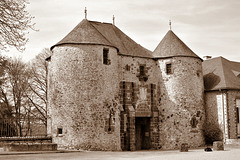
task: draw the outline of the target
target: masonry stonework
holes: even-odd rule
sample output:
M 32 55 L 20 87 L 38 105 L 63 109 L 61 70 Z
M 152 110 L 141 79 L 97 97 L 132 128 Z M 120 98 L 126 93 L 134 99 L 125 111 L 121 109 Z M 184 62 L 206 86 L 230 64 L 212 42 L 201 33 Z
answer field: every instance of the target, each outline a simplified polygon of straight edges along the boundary
M 205 115 L 203 97 L 204 88 L 203 87 L 202 68 L 200 59 L 188 57 L 175 57 L 167 59 L 158 59 L 158 66 L 160 70 L 160 87 L 159 106 L 160 118 L 160 141 L 164 149 L 179 148 L 182 143 L 188 143 L 190 147 L 196 147 L 200 146 L 204 144 L 204 139 L 202 131 L 202 127 L 205 119 Z M 172 67 L 172 73 L 167 75 L 166 71 L 166 64 L 168 64 L 171 63 Z
M 207 128 L 211 129 L 211 130 L 207 132 L 212 132 L 210 133 L 220 131 L 220 134 L 216 133 L 215 138 L 219 140 L 226 141 L 224 140 L 228 138 L 228 134 L 224 134 L 226 129 L 227 133 L 228 133 L 228 124 L 225 120 L 224 117 L 226 117 L 227 119 L 226 108 L 227 108 L 226 103 L 226 97 L 224 92 L 220 91 L 208 91 L 210 92 L 205 92 L 205 104 L 206 118 L 206 122 Z
M 223 129 L 223 124 L 222 120 L 220 122 L 219 117 L 219 112 L 220 112 L 218 108 L 221 107 L 218 105 L 222 104 L 222 99 L 216 97 L 221 97 L 221 93 L 218 91 L 214 91 L 212 92 L 206 92 L 205 95 L 205 105 L 206 117 L 206 121 L 210 123 L 214 126 L 217 127 L 221 127 L 219 128 Z M 218 124 L 222 124 L 222 125 L 220 125 Z
M 129 150 L 131 151 L 143 149 L 179 149 L 181 145 L 187 143 L 189 147 L 198 147 L 204 145 L 203 125 L 205 121 L 211 121 L 214 125 L 222 127 L 223 131 L 230 134 L 225 135 L 235 139 L 237 135 L 236 116 L 236 107 L 225 109 L 227 105 L 236 106 L 235 99 L 240 96 L 238 91 L 225 92 L 223 96 L 225 98 L 220 101 L 220 97 L 217 92 L 209 92 L 205 94 L 205 98 L 206 104 L 204 109 L 204 87 L 203 82 L 202 59 L 195 54 L 170 30 L 159 44 L 157 48 L 152 52 L 144 48 L 132 40 L 114 25 L 107 23 L 103 23 L 85 20 L 78 25 L 62 40 L 51 48 L 53 52 L 49 63 L 48 86 L 48 133 L 53 137 L 53 142 L 58 144 L 61 147 L 90 150 Z M 220 113 L 229 119 L 221 119 Z M 221 112 L 220 103 L 222 103 L 222 109 L 226 112 Z
M 120 95 L 120 101 L 123 107 L 122 116 L 126 119 L 121 125 L 123 129 L 121 130 L 122 148 L 124 150 L 128 150 L 151 149 L 149 148 L 155 149 L 159 148 L 159 132 L 158 110 L 156 105 L 157 97 L 157 87 L 158 81 L 156 72 L 157 66 L 155 61 L 149 58 L 142 58 L 127 56 L 119 56 L 119 75 L 121 92 Z M 144 139 L 142 138 L 143 134 L 147 136 Z
M 212 125 L 221 129 L 222 133 L 222 140 L 225 142 L 230 140 L 231 139 L 237 139 L 238 137 L 237 114 L 236 99 L 240 99 L 240 91 L 234 90 L 223 90 L 219 91 L 213 91 L 207 92 L 205 93 L 206 113 L 206 121 Z
M 228 112 L 228 120 L 229 126 L 228 124 L 229 128 L 229 139 L 237 139 L 238 137 L 238 128 L 237 123 L 238 125 L 237 118 L 238 115 L 237 114 L 236 99 L 240 99 L 240 91 L 234 90 L 228 90 L 227 92 L 227 96 Z
M 64 46 L 54 48 L 49 68 L 49 92 L 53 94 L 49 94 L 49 113 L 51 116 L 51 132 L 53 137 L 53 141 L 64 147 L 82 148 L 96 150 L 120 150 L 120 125 L 118 92 L 119 90 L 117 69 L 118 65 L 117 53 L 115 48 L 111 47 L 107 47 L 109 50 L 109 59 L 111 59 L 111 65 L 103 65 L 102 51 L 105 46 L 99 45 L 62 45 Z M 62 134 L 58 134 L 58 128 L 62 129 Z M 108 129 L 106 132 L 106 125 Z M 107 125 L 106 122 L 110 122 Z

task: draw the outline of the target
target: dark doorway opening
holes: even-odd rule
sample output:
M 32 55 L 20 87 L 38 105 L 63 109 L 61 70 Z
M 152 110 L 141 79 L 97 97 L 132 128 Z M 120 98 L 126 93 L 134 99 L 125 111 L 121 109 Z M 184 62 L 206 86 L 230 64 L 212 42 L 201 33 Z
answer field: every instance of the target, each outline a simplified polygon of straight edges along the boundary
M 150 133 L 150 118 L 142 117 L 137 117 L 135 120 L 135 129 L 136 145 L 136 150 L 142 150 L 149 149 L 151 148 Z

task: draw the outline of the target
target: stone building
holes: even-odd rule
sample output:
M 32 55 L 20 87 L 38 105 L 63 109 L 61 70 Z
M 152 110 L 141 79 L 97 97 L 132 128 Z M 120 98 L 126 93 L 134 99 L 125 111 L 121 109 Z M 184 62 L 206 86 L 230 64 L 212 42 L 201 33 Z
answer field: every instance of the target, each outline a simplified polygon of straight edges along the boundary
M 204 145 L 204 138 L 202 128 L 205 121 L 204 92 L 202 65 L 203 60 L 199 57 L 180 40 L 171 29 L 170 29 L 153 52 L 151 52 L 135 42 L 114 25 L 109 23 L 101 23 L 84 19 L 65 37 L 55 45 L 51 47 L 52 55 L 49 59 L 48 90 L 48 132 L 52 137 L 54 142 L 63 147 L 76 148 L 95 150 L 129 150 L 152 149 L 176 149 L 183 143 L 187 143 L 191 147 L 196 147 Z
M 220 139 L 223 139 L 225 143 L 233 143 L 240 142 L 239 138 L 240 134 L 239 112 L 240 104 L 240 63 L 236 62 L 230 61 L 222 57 L 218 57 L 207 60 L 203 62 L 203 69 L 205 89 L 206 118 L 206 122 L 213 128 L 219 128 L 221 131 Z

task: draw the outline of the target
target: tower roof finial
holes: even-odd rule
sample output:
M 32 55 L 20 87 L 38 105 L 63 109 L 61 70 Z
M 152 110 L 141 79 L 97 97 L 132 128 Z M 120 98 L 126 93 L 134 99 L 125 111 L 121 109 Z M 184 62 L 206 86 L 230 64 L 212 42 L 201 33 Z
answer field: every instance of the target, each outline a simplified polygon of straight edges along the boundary
M 115 25 L 115 18 L 113 14 L 113 25 Z
M 169 24 L 170 30 L 172 30 L 171 21 L 172 20 L 169 20 Z
M 85 15 L 85 19 L 87 19 L 87 10 L 86 6 L 84 11 Z

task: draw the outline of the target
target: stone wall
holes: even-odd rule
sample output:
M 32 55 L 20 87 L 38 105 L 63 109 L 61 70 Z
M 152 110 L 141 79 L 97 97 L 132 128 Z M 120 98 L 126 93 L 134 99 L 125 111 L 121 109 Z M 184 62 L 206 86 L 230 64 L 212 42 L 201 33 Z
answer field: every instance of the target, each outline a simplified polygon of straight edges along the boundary
M 223 114 L 219 115 L 219 111 L 220 112 L 218 108 L 221 107 L 222 109 L 222 107 L 218 105 L 222 104 L 221 94 L 222 93 L 218 91 L 214 91 L 212 92 L 205 92 L 205 102 L 206 118 L 206 122 L 211 123 L 213 126 L 218 127 L 223 130 L 223 119 L 221 118 Z M 221 98 L 216 98 L 219 97 Z
M 138 116 L 137 111 L 137 105 L 143 102 L 144 96 L 144 87 L 146 90 L 146 99 L 150 100 L 150 85 L 153 84 L 155 88 L 154 93 L 154 103 L 151 115 L 152 115 L 150 124 L 152 127 L 150 132 L 151 136 L 151 142 L 152 148 L 174 149 L 179 148 L 182 143 L 188 143 L 190 147 L 197 147 L 204 144 L 204 139 L 202 131 L 202 127 L 205 119 L 205 114 L 203 98 L 203 80 L 201 60 L 196 58 L 180 57 L 159 60 L 158 62 L 151 59 L 127 57 L 126 56 L 119 59 L 120 76 L 120 80 L 127 83 L 132 81 L 137 89 L 136 93 L 137 95 L 137 100 L 135 97 L 133 108 L 136 117 Z M 166 64 L 170 63 L 172 64 L 172 74 L 166 74 Z M 145 79 L 139 75 L 141 65 L 143 65 L 145 70 Z M 148 114 L 146 109 L 144 117 Z M 150 105 L 150 101 L 145 104 L 150 106 Z
M 207 133 L 208 131 L 207 135 L 213 135 L 214 133 L 215 140 L 226 140 L 224 139 L 228 138 L 227 123 L 224 118 L 225 117 L 227 117 L 226 107 L 227 109 L 226 97 L 225 93 L 221 91 L 207 91 L 209 92 L 205 92 L 205 103 L 206 119 L 205 124 L 206 128 L 204 128 L 206 131 Z M 225 134 L 225 130 L 227 131 Z
M 159 103 L 158 107 L 160 115 L 159 117 L 160 121 L 160 141 L 162 148 L 166 149 L 170 149 L 179 148 L 182 143 L 187 143 L 191 147 L 196 147 L 200 146 L 204 144 L 204 139 L 202 131 L 202 127 L 204 122 L 205 116 L 203 96 L 204 89 L 203 84 L 202 65 L 201 60 L 197 58 L 185 57 L 172 57 L 174 58 L 159 59 L 158 62 L 159 72 L 160 74 L 158 79 L 160 80 L 160 95 L 158 99 Z M 167 64 L 171 64 L 171 73 L 167 74 Z
M 137 82 L 139 85 L 142 81 L 142 83 L 147 84 L 156 83 L 159 81 L 158 79 L 157 62 L 150 58 L 143 58 L 127 56 L 119 56 L 119 79 L 122 81 Z M 146 81 L 139 79 L 140 67 L 140 66 L 144 66 L 144 71 L 146 75 L 147 79 Z
M 240 91 L 238 90 L 228 90 L 227 92 L 227 96 L 228 112 L 228 122 L 229 126 L 228 124 L 229 132 L 229 139 L 236 139 L 238 138 L 237 127 L 237 114 L 236 103 L 236 99 L 240 99 Z
M 53 49 L 53 53 L 49 67 L 49 76 L 48 113 L 50 116 L 48 120 L 50 124 L 48 130 L 51 134 L 53 138 L 53 142 L 58 144 L 60 147 L 77 148 L 95 150 L 120 150 L 120 116 L 118 94 L 119 89 L 118 76 L 118 62 L 117 51 L 115 48 L 99 45 L 61 45 Z M 109 59 L 108 64 L 103 64 L 103 48 L 109 48 Z
M 117 51 L 115 48 L 99 45 L 61 45 L 53 49 L 53 54 L 49 65 L 48 86 L 49 91 L 48 98 L 48 115 L 52 115 L 48 119 L 48 133 L 52 135 L 54 143 L 58 143 L 59 147 L 77 148 L 95 150 L 136 150 L 139 145 L 136 139 L 138 134 L 136 127 L 140 128 L 137 123 L 150 123 L 144 135 L 149 138 L 148 147 L 155 149 L 174 149 L 179 148 L 182 143 L 188 143 L 190 147 L 196 147 L 204 144 L 204 140 L 202 132 L 202 127 L 205 117 L 203 97 L 203 80 L 201 60 L 197 58 L 185 57 L 177 57 L 166 59 L 161 59 L 157 61 L 149 58 L 145 58 L 117 55 Z M 103 64 L 103 48 L 109 48 L 109 63 Z M 171 74 L 166 73 L 166 64 L 171 63 Z
M 140 58 L 128 56 L 119 56 L 119 65 L 120 89 L 120 101 L 123 108 L 121 113 L 122 117 L 121 130 L 121 138 L 122 144 L 121 146 L 123 150 L 137 150 L 141 148 L 140 140 L 135 136 L 142 133 L 136 133 L 140 131 L 135 121 L 137 117 L 142 118 L 148 117 L 150 122 L 145 132 L 146 138 L 150 140 L 145 142 L 146 146 L 142 146 L 148 148 L 148 149 L 153 148 L 155 149 L 159 147 L 159 131 L 158 110 L 156 106 L 157 96 L 157 88 L 158 80 L 157 73 L 156 69 L 157 69 L 156 63 L 154 60 L 147 58 Z M 148 119 L 142 119 L 143 121 Z
M 206 113 L 206 122 L 212 125 L 221 129 L 223 136 L 223 140 L 226 141 L 229 139 L 236 139 L 238 138 L 237 127 L 237 118 L 236 99 L 240 99 L 240 91 L 234 90 L 225 90 L 221 91 L 215 91 L 207 92 L 205 93 Z

